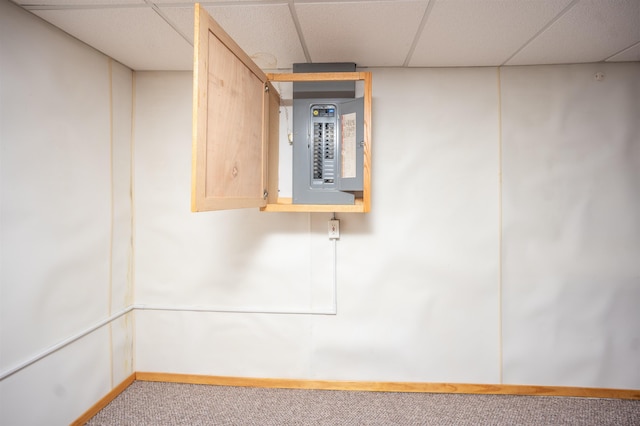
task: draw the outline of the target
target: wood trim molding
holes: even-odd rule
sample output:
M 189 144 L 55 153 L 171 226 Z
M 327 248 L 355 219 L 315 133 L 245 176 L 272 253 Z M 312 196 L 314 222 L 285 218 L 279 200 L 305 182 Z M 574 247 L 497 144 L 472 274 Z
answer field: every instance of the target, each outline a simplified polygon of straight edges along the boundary
M 269 81 L 289 82 L 327 81 L 351 81 L 366 80 L 371 78 L 371 72 L 319 72 L 317 73 L 267 73 L 266 76 Z
M 133 373 L 122 382 L 111 390 L 110 392 L 97 402 L 84 413 L 80 417 L 70 424 L 72 426 L 79 426 L 83 425 L 87 422 L 121 393 L 136 380 L 136 373 Z
M 579 397 L 592 398 L 607 398 L 640 400 L 640 390 L 632 390 L 601 388 L 526 385 L 492 384 L 434 383 L 400 382 L 377 382 L 312 380 L 234 377 L 144 372 L 136 372 L 136 380 L 196 384 L 247 387 L 331 390 L 366 391 L 430 393 L 515 395 Z
M 136 380 L 142 381 L 245 387 L 328 390 L 428 393 L 461 394 L 548 396 L 596 398 L 604 398 L 640 400 L 640 390 L 633 390 L 602 388 L 524 385 L 492 384 L 432 383 L 406 382 L 334 381 L 291 379 L 257 378 L 197 375 L 170 373 L 136 372 L 128 377 L 73 422 L 71 426 L 82 426 L 105 407 Z

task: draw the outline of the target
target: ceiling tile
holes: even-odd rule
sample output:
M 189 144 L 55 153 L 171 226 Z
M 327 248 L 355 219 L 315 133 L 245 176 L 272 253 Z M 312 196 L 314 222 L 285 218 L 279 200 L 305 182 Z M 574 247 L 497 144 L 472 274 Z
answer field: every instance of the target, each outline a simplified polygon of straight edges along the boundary
M 192 70 L 193 47 L 183 38 L 155 12 L 150 7 L 128 8 L 102 9 L 44 10 L 33 10 L 32 12 L 107 55 L 135 70 Z
M 359 66 L 402 66 L 410 48 L 428 2 L 402 1 L 373 1 L 371 2 L 339 3 L 295 3 L 295 7 L 303 34 L 312 62 L 354 62 Z
M 199 3 L 203 6 L 215 5 L 217 3 L 227 5 L 236 5 L 244 3 L 249 3 L 253 4 L 262 3 L 268 4 L 279 3 L 287 3 L 289 0 L 152 0 L 152 2 L 159 5 L 161 4 L 166 6 L 171 5 L 175 6 L 180 5 L 180 6 L 193 5 L 196 3 Z
M 538 1 L 522 0 L 491 0 L 487 1 L 469 0 L 456 0 L 454 1 L 438 1 L 434 3 L 425 26 L 408 65 L 413 66 L 494 66 L 501 65 L 522 46 L 569 4 L 571 0 L 542 0 Z
M 361 66 L 403 66 L 413 46 L 408 65 L 429 67 L 450 66 L 483 66 L 516 65 L 610 61 L 640 61 L 640 0 L 278 0 L 209 0 L 202 4 L 261 68 L 266 70 L 289 69 L 294 63 L 307 61 L 296 27 L 296 19 L 312 62 L 354 62 Z M 13 0 L 18 4 L 113 58 L 137 70 L 187 70 L 192 68 L 193 0 Z
M 578 3 L 557 21 L 510 60 L 507 65 L 577 63 L 602 61 L 640 41 L 640 0 L 587 0 Z
M 204 7 L 209 13 L 253 60 L 263 69 L 291 68 L 293 62 L 305 62 L 305 56 L 287 4 L 274 4 L 268 5 L 252 4 L 248 5 L 218 6 L 210 5 Z M 193 7 L 166 7 L 160 6 L 160 10 L 174 23 L 176 27 L 193 40 L 194 17 Z
M 23 6 L 34 6 L 28 9 L 36 9 L 46 5 L 46 8 L 50 8 L 53 6 L 67 7 L 74 6 L 85 8 L 103 8 L 107 6 L 111 7 L 115 5 L 119 6 L 126 5 L 145 5 L 145 0 L 12 0 L 17 4 Z
M 630 48 L 623 51 L 609 58 L 606 62 L 617 62 L 640 61 L 640 42 Z

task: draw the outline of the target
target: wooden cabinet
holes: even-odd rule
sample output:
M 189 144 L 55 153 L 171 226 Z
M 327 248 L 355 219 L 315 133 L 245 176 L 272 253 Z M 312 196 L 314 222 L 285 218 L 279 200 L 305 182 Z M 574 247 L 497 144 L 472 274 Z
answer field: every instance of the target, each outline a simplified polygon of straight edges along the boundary
M 237 44 L 209 15 L 204 8 L 195 4 L 195 17 L 193 101 L 192 211 L 205 211 L 257 207 L 264 211 L 303 212 L 370 212 L 371 171 L 371 72 L 331 73 L 287 73 L 265 74 Z M 291 199 L 278 198 L 279 134 L 279 116 L 280 96 L 271 82 L 330 81 L 337 80 L 364 81 L 364 143 L 363 189 L 362 194 L 353 205 L 310 205 L 292 204 Z

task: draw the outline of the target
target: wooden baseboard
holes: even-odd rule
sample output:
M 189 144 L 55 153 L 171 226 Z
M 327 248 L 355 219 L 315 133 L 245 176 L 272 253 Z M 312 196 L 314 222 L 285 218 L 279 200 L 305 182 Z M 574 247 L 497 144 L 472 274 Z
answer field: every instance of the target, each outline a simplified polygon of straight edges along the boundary
M 400 382 L 337 381 L 289 379 L 253 378 L 197 375 L 168 373 L 136 372 L 129 376 L 71 424 L 71 426 L 82 426 L 99 412 L 136 380 L 146 381 L 227 386 L 275 388 L 329 390 L 362 391 L 467 394 L 522 395 L 535 396 L 550 396 L 623 399 L 640 400 L 640 390 L 574 387 L 524 385 L 486 384 L 436 383 Z
M 115 387 L 106 395 L 96 403 L 71 424 L 71 426 L 79 426 L 83 425 L 87 422 L 101 410 L 105 407 L 114 399 L 136 380 L 136 373 L 133 373 L 122 382 Z
M 578 397 L 591 398 L 608 398 L 640 400 L 640 390 L 633 390 L 598 388 L 522 385 L 494 384 L 425 383 L 403 382 L 373 382 L 308 380 L 286 379 L 229 377 L 166 373 L 136 372 L 136 380 L 196 384 L 250 387 L 304 389 L 332 390 L 368 391 L 429 393 L 482 394 Z

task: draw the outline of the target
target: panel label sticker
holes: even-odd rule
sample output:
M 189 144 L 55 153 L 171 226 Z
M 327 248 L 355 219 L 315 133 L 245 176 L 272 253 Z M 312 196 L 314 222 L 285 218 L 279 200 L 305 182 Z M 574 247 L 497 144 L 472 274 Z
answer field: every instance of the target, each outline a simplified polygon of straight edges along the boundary
M 341 153 L 342 155 L 342 167 L 341 178 L 355 178 L 357 170 L 356 157 L 356 113 L 351 113 L 342 115 L 342 145 Z

